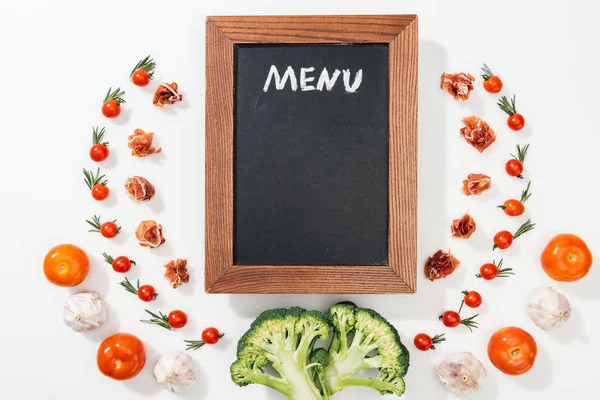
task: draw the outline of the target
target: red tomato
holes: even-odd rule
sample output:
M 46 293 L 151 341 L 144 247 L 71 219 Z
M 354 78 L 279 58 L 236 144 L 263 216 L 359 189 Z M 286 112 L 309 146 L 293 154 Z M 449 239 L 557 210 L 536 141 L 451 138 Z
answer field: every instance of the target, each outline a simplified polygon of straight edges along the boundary
M 468 307 L 475 308 L 479 307 L 482 303 L 482 298 L 480 294 L 478 292 L 474 291 L 463 291 L 464 296 L 464 302 Z
M 554 237 L 543 250 L 541 258 L 541 265 L 548 276 L 557 281 L 570 282 L 579 280 L 586 276 L 590 270 L 592 265 L 593 259 L 591 252 L 584 240 L 577 236 L 572 234 L 561 234 Z
M 483 85 L 485 90 L 490 93 L 499 93 L 502 89 L 503 87 L 503 83 L 501 79 L 497 76 L 492 76 L 485 80 L 484 81 Z
M 522 163 L 516 159 L 511 159 L 506 162 L 505 169 L 509 176 L 519 177 L 522 175 L 524 168 Z
M 480 274 L 483 279 L 488 280 L 493 280 L 498 274 L 498 267 L 494 264 L 490 263 L 486 263 L 480 267 Z
M 101 225 L 100 232 L 104 237 L 108 238 L 112 238 L 116 237 L 119 232 L 120 229 L 115 222 L 109 221 L 110 222 L 106 222 Z
M 533 366 L 535 362 L 537 354 L 537 345 L 534 339 L 529 333 L 518 327 L 505 327 L 495 332 L 490 339 L 488 345 L 488 356 L 493 365 L 501 371 L 509 375 L 520 375 L 530 370 Z
M 109 155 L 109 151 L 108 147 L 100 143 L 96 143 L 91 147 L 90 152 L 90 156 L 93 161 L 98 162 L 105 160 L 108 156 Z
M 461 319 L 458 313 L 454 311 L 446 311 L 441 317 L 441 319 L 444 325 L 452 328 L 458 326 L 460 323 Z
M 124 256 L 120 256 L 113 260 L 112 266 L 113 270 L 120 273 L 124 273 L 129 271 L 131 269 L 132 265 L 135 265 L 135 262 L 129 259 L 128 257 Z
M 188 318 L 185 312 L 178 310 L 174 310 L 169 313 L 168 318 L 169 324 L 172 328 L 177 329 L 184 327 L 187 323 Z
M 91 191 L 92 195 L 93 198 L 98 201 L 102 201 L 108 197 L 110 191 L 108 187 L 100 183 L 93 186 Z
M 502 231 L 497 233 L 494 237 L 493 242 L 494 240 L 494 248 L 506 249 L 510 247 L 513 241 L 513 235 L 511 232 L 507 231 Z
M 524 126 L 525 125 L 525 121 L 524 117 L 520 114 L 516 114 L 510 115 L 507 120 L 507 125 L 508 123 L 509 128 L 515 131 L 521 130 Z
M 213 327 L 210 327 L 205 329 L 202 333 L 202 341 L 203 341 L 207 344 L 213 344 L 217 343 L 222 336 L 217 329 Z
M 147 71 L 143 69 L 138 69 L 133 73 L 132 78 L 132 80 L 135 85 L 140 86 L 146 86 L 149 82 L 150 80 L 148 71 Z
M 521 201 L 513 199 L 508 199 L 510 200 L 505 201 L 502 207 L 505 213 L 509 216 L 518 216 L 522 215 L 525 211 L 525 207 L 523 203 Z
M 86 253 L 80 248 L 71 244 L 62 244 L 56 246 L 49 250 L 43 262 L 43 268 L 44 274 L 48 281 L 58 286 L 71 287 L 79 285 L 87 277 L 89 270 L 89 259 Z
M 109 118 L 113 118 L 118 116 L 120 114 L 121 108 L 119 103 L 115 100 L 113 99 L 112 99 L 105 101 L 102 107 L 102 113 L 105 117 Z
M 149 285 L 143 285 L 138 288 L 138 298 L 144 302 L 148 302 L 153 301 L 156 297 L 156 292 L 153 286 Z
M 125 333 L 118 333 L 105 339 L 100 345 L 97 352 L 97 364 L 99 369 L 102 374 L 116 380 L 127 380 L 135 377 L 144 367 L 146 360 L 146 352 L 143 344 L 138 338 L 133 335 Z
M 433 341 L 431 337 L 429 335 L 422 333 L 415 335 L 414 342 L 414 344 L 417 349 L 422 351 L 426 351 L 430 349 L 433 345 Z

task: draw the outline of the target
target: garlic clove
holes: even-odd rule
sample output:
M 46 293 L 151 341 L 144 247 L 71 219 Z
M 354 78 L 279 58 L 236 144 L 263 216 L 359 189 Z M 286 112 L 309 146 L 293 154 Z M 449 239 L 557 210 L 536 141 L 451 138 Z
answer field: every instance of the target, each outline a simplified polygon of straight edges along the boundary
M 190 356 L 180 351 L 176 351 L 171 354 L 161 356 L 154 368 L 154 376 L 161 387 L 169 391 L 177 393 L 183 393 L 187 392 L 192 388 L 196 381 L 197 375 L 197 371 L 194 362 Z
M 477 392 L 486 379 L 487 373 L 482 363 L 469 352 L 454 354 L 439 365 L 438 372 L 438 377 L 447 390 L 459 396 L 465 396 Z
M 568 321 L 571 313 L 571 309 L 570 304 L 566 297 L 551 287 L 542 287 L 535 290 L 530 297 L 527 306 L 527 312 L 532 321 L 538 326 L 544 330 L 549 331 L 557 328 Z
M 105 302 L 101 299 L 99 295 L 93 292 L 82 292 L 71 296 L 68 300 L 63 311 L 63 319 L 64 323 L 76 332 L 90 331 L 99 328 L 107 319 L 107 314 Z

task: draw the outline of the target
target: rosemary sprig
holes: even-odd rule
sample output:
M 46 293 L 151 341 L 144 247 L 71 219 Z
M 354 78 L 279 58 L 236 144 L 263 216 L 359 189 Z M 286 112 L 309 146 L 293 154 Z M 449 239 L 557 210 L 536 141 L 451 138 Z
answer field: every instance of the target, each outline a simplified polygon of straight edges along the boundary
M 472 332 L 474 331 L 472 330 L 478 328 L 478 324 L 475 320 L 475 318 L 480 314 L 477 314 L 473 316 L 465 319 L 460 320 L 460 324 L 464 325 Z
M 515 146 L 517 147 L 517 156 L 511 153 L 511 156 L 515 159 L 516 159 L 523 164 L 525 161 L 526 156 L 529 148 L 529 144 L 528 144 L 523 147 L 519 145 Z
M 108 91 L 105 97 L 104 102 L 108 101 L 109 100 L 114 100 L 119 104 L 126 103 L 126 102 L 122 97 L 125 93 L 123 90 L 122 92 L 120 87 L 112 91 L 112 86 Z
M 196 350 L 200 348 L 206 344 L 204 341 L 200 340 L 183 340 L 186 344 L 186 346 L 185 350 Z M 218 337 L 221 338 L 226 334 L 223 333 L 219 333 Z
M 513 239 L 515 239 L 524 234 L 534 229 L 536 223 L 532 223 L 530 219 L 529 218 L 513 235 Z
M 506 96 L 502 96 L 499 102 L 497 103 L 501 110 L 511 116 L 517 114 L 516 105 L 516 94 L 510 101 Z
M 437 334 L 432 338 L 432 342 L 433 344 L 430 349 L 433 350 L 435 350 L 435 344 L 438 344 L 445 341 L 446 340 L 444 336 L 446 335 L 444 334 Z
M 148 56 L 138 62 L 130 74 L 130 78 L 132 77 L 135 72 L 139 69 L 143 70 L 148 71 L 148 77 L 153 80 L 154 69 L 156 65 L 156 64 L 149 54 Z
M 92 221 L 88 220 L 86 220 L 87 223 L 91 225 L 94 229 L 89 230 L 89 232 L 100 232 L 101 226 L 100 216 L 94 215 Z
M 108 182 L 108 180 L 102 180 L 105 176 L 104 174 L 100 176 L 100 168 L 98 167 L 97 171 L 95 176 L 91 171 L 89 171 L 84 168 L 83 171 L 84 177 L 84 181 L 90 190 L 97 184 L 100 184 L 105 187 Z
M 531 181 L 530 181 L 524 191 L 522 191 L 521 198 L 521 203 L 527 202 L 526 201 L 531 197 L 532 193 L 529 192 Z
M 168 316 L 167 316 L 163 314 L 159 311 L 160 315 L 156 315 L 156 314 L 148 310 L 144 310 L 149 314 L 153 317 L 153 318 L 149 320 L 140 320 L 141 322 L 149 324 L 155 324 L 164 328 L 171 331 L 174 329 L 169 325 Z
M 102 253 L 103 256 L 105 260 L 108 264 L 112 265 L 114 261 L 113 257 L 109 255 L 106 253 Z
M 481 69 L 483 73 L 482 72 L 481 77 L 485 80 L 487 80 L 493 76 L 494 76 L 493 72 L 490 69 L 487 65 L 487 64 L 484 63 L 482 68 Z
M 138 278 L 135 288 L 133 285 L 128 279 L 126 276 L 124 281 L 119 282 L 119 285 L 123 287 L 129 292 L 135 295 L 138 295 L 138 291 L 140 286 L 139 283 L 140 283 Z M 156 300 L 158 296 L 158 293 L 154 293 L 153 300 Z
M 102 127 L 100 130 L 99 127 L 93 127 L 93 144 L 101 144 L 108 147 L 109 143 L 107 142 L 103 142 L 105 133 L 105 127 Z

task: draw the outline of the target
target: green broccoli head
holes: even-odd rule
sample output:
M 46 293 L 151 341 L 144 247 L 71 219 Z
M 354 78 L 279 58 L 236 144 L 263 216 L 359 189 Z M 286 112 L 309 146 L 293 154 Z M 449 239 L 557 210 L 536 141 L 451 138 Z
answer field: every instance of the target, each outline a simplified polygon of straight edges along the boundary
M 333 394 L 347 386 L 366 386 L 377 390 L 382 394 L 392 393 L 400 396 L 404 391 L 404 383 L 403 378 L 407 371 L 409 364 L 409 357 L 408 350 L 401 342 L 397 330 L 384 318 L 372 309 L 360 308 L 351 303 L 344 302 L 332 306 L 328 313 L 334 327 L 334 335 L 329 352 L 329 361 L 325 371 L 325 377 L 330 393 Z M 378 378 L 357 378 L 353 376 L 359 372 L 371 368 L 377 368 L 379 372 Z
M 232 380 L 240 386 L 256 383 L 267 386 L 279 391 L 292 400 L 321 400 L 326 399 L 314 383 L 314 373 L 309 365 L 311 352 L 317 339 L 328 340 L 331 328 L 331 324 L 325 314 L 315 311 L 309 311 L 296 307 L 291 308 L 268 310 L 259 315 L 250 328 L 242 337 L 238 343 L 237 359 L 232 365 L 230 369 Z M 265 371 L 267 364 L 276 370 L 280 377 L 272 375 Z

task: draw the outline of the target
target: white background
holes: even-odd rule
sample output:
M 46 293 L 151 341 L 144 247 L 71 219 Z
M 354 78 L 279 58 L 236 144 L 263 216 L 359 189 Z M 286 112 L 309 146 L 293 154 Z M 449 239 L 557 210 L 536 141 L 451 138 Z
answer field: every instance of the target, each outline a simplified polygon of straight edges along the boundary
M 296 305 L 321 309 L 346 298 L 379 311 L 395 325 L 411 351 L 406 400 L 450 399 L 436 377 L 437 364 L 453 352 L 470 351 L 485 363 L 490 380 L 474 399 L 598 399 L 596 362 L 600 353 L 598 267 L 579 283 L 554 284 L 540 269 L 539 254 L 553 234 L 571 231 L 583 237 L 597 254 L 597 213 L 598 152 L 597 39 L 600 35 L 596 1 L 540 2 L 518 0 L 492 1 L 275 1 L 59 1 L 3 0 L 0 4 L 0 93 L 2 254 L 0 356 L 0 398 L 21 399 L 166 399 L 174 397 L 156 386 L 151 372 L 158 355 L 182 348 L 184 338 L 198 338 L 204 327 L 214 325 L 227 334 L 223 341 L 193 353 L 201 376 L 187 399 L 282 399 L 279 394 L 257 385 L 239 389 L 230 381 L 228 367 L 234 358 L 236 341 L 257 314 L 265 308 Z M 378 13 L 416 13 L 420 16 L 419 105 L 419 199 L 418 294 L 411 296 L 232 296 L 203 294 L 204 140 L 204 25 L 207 14 L 297 14 Z M 508 177 L 502 167 L 517 143 L 532 143 L 525 173 L 533 182 L 528 214 L 538 226 L 504 253 L 505 264 L 518 272 L 514 278 L 486 283 L 473 278 L 480 265 L 500 255 L 491 253 L 491 239 L 496 230 L 515 229 L 524 219 L 508 219 L 494 205 L 520 193 L 524 184 Z M 509 132 L 492 96 L 483 91 L 479 79 L 473 98 L 464 104 L 456 102 L 438 88 L 442 71 L 466 71 L 478 76 L 483 61 L 504 79 L 506 95 L 518 94 L 518 107 L 527 119 L 527 127 L 520 133 Z M 129 276 L 155 285 L 162 296 L 152 306 L 165 312 L 177 308 L 188 312 L 190 324 L 176 333 L 139 323 L 145 305 L 116 284 L 121 278 L 100 259 L 103 250 L 115 255 L 126 254 L 139 262 Z M 487 339 L 497 328 L 515 324 L 533 333 L 540 348 L 536 367 L 523 377 L 507 377 L 495 369 L 486 358 Z M 122 330 L 142 337 L 149 353 L 146 368 L 135 380 L 118 384 L 98 374 L 95 361 L 96 348 L 104 337 Z M 80 288 L 66 289 L 49 285 L 41 271 L 42 259 L 50 246 L 69 241 L 87 250 L 93 264 L 90 275 Z M 69 294 L 84 289 L 98 291 L 110 305 L 108 324 L 92 334 L 75 334 L 61 322 L 62 307 Z M 549 334 L 534 326 L 525 313 L 526 300 L 534 287 L 552 284 L 570 299 L 573 309 L 570 323 Z M 106 125 L 112 154 L 103 165 L 112 190 L 109 200 L 98 204 L 90 196 L 82 180 L 81 168 L 96 168 L 88 157 L 92 126 Z M 158 63 L 155 82 L 178 81 L 185 101 L 165 111 L 151 105 L 151 88 L 140 89 L 127 82 L 131 67 L 149 52 Z M 478 330 L 473 334 L 463 327 L 448 331 L 436 319 L 443 310 L 458 307 L 463 289 L 478 289 L 484 296 Z M 498 141 L 481 156 L 458 136 L 462 118 L 473 113 L 483 116 L 498 132 Z M 426 257 L 439 249 L 451 248 L 463 265 L 445 281 L 425 282 L 421 270 Z M 137 127 L 155 132 L 165 153 L 139 160 L 129 155 L 125 138 Z M 154 251 L 139 247 L 132 232 L 142 219 L 157 219 L 164 227 L 167 244 Z M 147 177 L 157 188 L 157 195 L 148 205 L 132 203 L 122 188 L 125 177 L 137 174 Z M 192 281 L 174 292 L 162 277 L 164 261 L 177 257 L 188 258 Z M 88 232 L 84 221 L 95 213 L 120 220 L 124 233 L 112 242 Z M 127 91 L 123 113 L 117 120 L 105 120 L 99 111 L 106 89 L 120 85 Z M 479 198 L 461 195 L 461 179 L 472 171 L 491 174 L 495 188 Z M 479 224 L 471 241 L 451 241 L 448 224 L 468 210 Z M 436 352 L 420 353 L 413 348 L 412 337 L 419 332 L 446 333 L 448 339 Z M 379 395 L 368 390 L 346 389 L 335 399 L 378 399 Z

